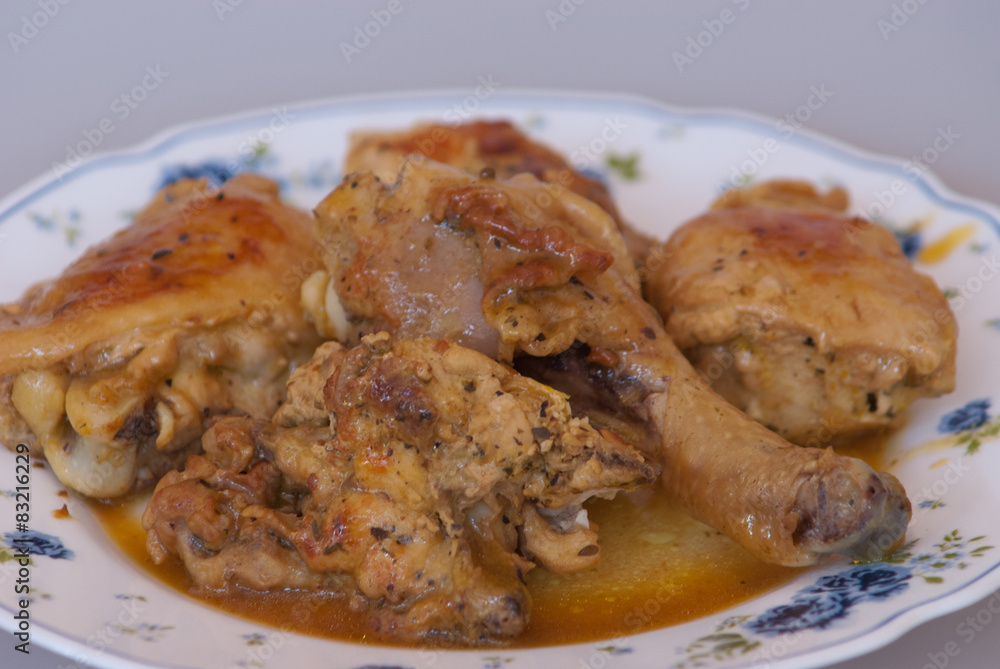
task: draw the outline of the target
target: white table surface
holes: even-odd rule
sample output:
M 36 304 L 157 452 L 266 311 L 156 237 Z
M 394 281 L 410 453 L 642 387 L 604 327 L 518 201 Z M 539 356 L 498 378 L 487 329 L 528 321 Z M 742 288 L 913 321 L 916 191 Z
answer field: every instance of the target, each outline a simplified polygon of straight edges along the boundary
M 101 149 L 125 148 L 175 124 L 247 109 L 342 95 L 437 88 L 474 89 L 478 77 L 491 77 L 503 87 L 627 92 L 687 107 L 731 107 L 780 119 L 803 103 L 814 85 L 834 93 L 809 121 L 807 127 L 866 149 L 907 158 L 928 148 L 941 128 L 959 136 L 931 168 L 951 189 L 1000 204 L 1000 3 L 881 0 L 802 3 L 735 0 L 648 2 L 597 0 L 466 2 L 399 1 L 400 10 L 373 41 L 348 61 L 339 45 L 390 3 L 386 0 L 345 3 L 265 3 L 253 0 L 141 3 L 85 3 L 66 0 L 3 0 L 0 11 L 0 197 L 45 172 L 108 113 L 114 100 L 134 87 L 149 66 L 167 73 L 155 90 L 102 140 Z M 879 651 L 832 667 L 839 669 L 940 667 L 945 647 L 959 650 L 946 660 L 949 669 L 1000 667 L 1000 630 L 987 629 L 966 644 L 955 628 L 988 605 L 988 599 L 920 626 Z M 29 658 L 13 652 L 13 638 L 0 636 L 0 668 L 59 669 L 76 665 L 33 644 Z M 679 68 L 673 57 L 727 9 L 733 19 L 691 63 Z M 52 16 L 43 21 L 35 16 L 47 6 Z M 45 23 L 34 33 L 25 23 Z M 553 22 L 562 7 L 566 21 Z

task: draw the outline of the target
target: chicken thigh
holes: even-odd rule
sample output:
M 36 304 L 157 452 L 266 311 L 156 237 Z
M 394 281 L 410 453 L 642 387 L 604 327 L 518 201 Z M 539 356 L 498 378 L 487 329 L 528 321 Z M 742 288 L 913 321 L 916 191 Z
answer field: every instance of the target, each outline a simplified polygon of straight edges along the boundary
M 154 482 L 166 471 L 180 464 L 198 443 L 209 416 L 234 411 L 267 418 L 281 401 L 290 366 L 309 358 L 319 338 L 299 307 L 300 281 L 291 270 L 316 246 L 308 215 L 281 204 L 276 183 L 261 177 L 242 174 L 212 193 L 199 181 L 181 181 L 167 187 L 123 230 L 86 252 L 57 279 L 30 288 L 19 302 L 0 307 L 0 440 L 9 447 L 25 442 L 47 460 L 62 483 L 84 495 L 109 499 Z
M 387 330 L 402 338 L 422 334 L 449 338 L 520 369 L 567 393 L 575 411 L 589 417 L 593 425 L 613 429 L 662 465 L 661 481 L 666 494 L 695 517 L 726 533 L 762 559 L 783 565 L 808 565 L 833 552 L 874 560 L 901 542 L 910 516 L 910 504 L 899 482 L 890 474 L 877 474 L 863 462 L 824 450 L 798 448 L 751 420 L 712 391 L 671 342 L 656 311 L 640 298 L 638 277 L 614 221 L 600 207 L 575 194 L 523 174 L 507 180 L 472 176 L 428 160 L 405 164 L 396 182 L 388 186 L 371 173 L 352 174 L 316 208 L 327 270 L 314 277 L 305 297 L 308 310 L 343 341 L 357 341 L 366 333 Z
M 915 270 L 889 229 L 840 214 L 806 187 L 772 183 L 729 193 L 711 210 L 681 226 L 655 254 L 665 261 L 647 282 L 647 297 L 665 318 L 667 332 L 713 389 L 752 417 L 796 444 L 817 445 L 840 441 L 893 425 L 913 399 L 947 393 L 954 389 L 957 324 L 945 298 L 931 278 Z

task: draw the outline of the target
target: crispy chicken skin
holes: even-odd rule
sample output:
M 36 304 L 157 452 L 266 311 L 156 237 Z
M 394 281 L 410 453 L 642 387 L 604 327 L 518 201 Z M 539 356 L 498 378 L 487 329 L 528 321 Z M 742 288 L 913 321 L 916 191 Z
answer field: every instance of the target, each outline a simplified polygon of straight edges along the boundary
M 653 242 L 649 237 L 631 227 L 620 215 L 612 197 L 603 183 L 574 169 L 556 152 L 532 140 L 507 121 L 480 121 L 447 125 L 428 123 L 420 124 L 409 130 L 392 132 L 362 131 L 354 133 L 345 162 L 345 173 L 372 171 L 386 184 L 394 181 L 404 158 L 415 155 L 453 166 L 476 175 L 490 170 L 498 178 L 506 179 L 521 173 L 530 173 L 543 182 L 558 184 L 594 202 L 614 219 L 626 241 L 628 249 L 636 263 L 642 263 Z
M 209 416 L 234 411 L 267 418 L 281 401 L 290 365 L 308 359 L 319 338 L 299 307 L 300 281 L 292 270 L 315 246 L 309 216 L 280 203 L 276 184 L 262 177 L 242 175 L 209 194 L 201 181 L 181 181 L 165 188 L 125 229 L 87 251 L 57 278 L 30 288 L 18 302 L 0 308 L 0 440 L 9 447 L 23 441 L 45 456 L 62 483 L 89 497 L 111 498 L 149 484 L 182 461 L 198 443 Z
M 764 207 L 825 210 L 844 213 L 849 205 L 849 196 L 842 187 L 835 186 L 824 192 L 819 192 L 810 182 L 790 179 L 773 179 L 749 186 L 729 189 L 722 193 L 711 205 L 711 209 L 727 209 L 756 206 Z
M 746 192 L 732 191 L 710 211 L 681 226 L 657 253 L 667 261 L 647 282 L 647 297 L 665 318 L 667 332 L 715 390 L 753 418 L 795 443 L 814 445 L 838 441 L 892 425 L 913 399 L 949 393 L 955 385 L 956 322 L 944 297 L 932 279 L 916 271 L 890 230 L 837 212 L 808 197 L 807 186 L 798 186 L 795 198 L 775 198 L 792 190 L 785 184 L 763 184 Z
M 204 437 L 205 456 L 192 455 L 184 472 L 172 472 L 161 480 L 144 515 L 149 552 L 158 563 L 177 553 L 198 585 L 218 591 L 233 587 L 326 589 L 348 594 L 356 607 L 366 611 L 375 632 L 400 639 L 491 641 L 519 634 L 529 618 L 531 601 L 521 576 L 536 564 L 564 573 L 589 567 L 600 558 L 595 534 L 579 504 L 592 495 L 606 495 L 655 480 L 655 470 L 615 435 L 592 428 L 586 420 L 572 416 L 565 396 L 474 351 L 440 339 L 393 340 L 385 332 L 367 336 L 352 350 L 330 341 L 319 348 L 311 361 L 291 375 L 287 401 L 270 422 L 224 417 Z
M 449 338 L 518 367 L 569 394 L 575 411 L 585 411 L 595 426 L 612 427 L 662 464 L 661 482 L 667 495 L 695 516 L 729 535 L 763 560 L 786 565 L 808 565 L 833 552 L 874 559 L 902 541 L 911 507 L 899 482 L 889 474 L 876 474 L 863 462 L 822 450 L 797 448 L 750 419 L 712 391 L 671 342 L 656 311 L 639 297 L 639 280 L 612 218 L 592 202 L 523 174 L 506 181 L 475 177 L 427 160 L 405 164 L 395 184 L 386 185 L 370 173 L 352 174 L 316 208 L 327 270 L 320 275 L 308 308 L 343 340 L 356 341 L 362 334 L 386 329 L 402 337 L 415 331 Z M 557 193 L 547 201 L 537 196 L 540 192 Z

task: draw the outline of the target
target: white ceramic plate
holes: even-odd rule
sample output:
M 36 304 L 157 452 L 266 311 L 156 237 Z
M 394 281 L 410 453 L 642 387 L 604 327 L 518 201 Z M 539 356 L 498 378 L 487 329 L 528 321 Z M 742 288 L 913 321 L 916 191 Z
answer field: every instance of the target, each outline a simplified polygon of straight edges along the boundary
M 747 180 L 789 175 L 848 188 L 858 212 L 872 215 L 898 232 L 921 270 L 932 274 L 949 296 L 960 323 L 958 391 L 942 399 L 918 402 L 909 413 L 907 428 L 892 440 L 895 469 L 915 502 L 908 547 L 889 562 L 858 567 L 838 560 L 805 573 L 785 586 L 720 613 L 666 629 L 598 642 L 527 650 L 423 651 L 343 644 L 284 632 L 221 613 L 153 580 L 112 545 L 84 504 L 67 496 L 47 468 L 30 468 L 30 534 L 17 534 L 15 454 L 0 452 L 0 608 L 0 627 L 17 632 L 19 566 L 13 549 L 30 545 L 30 641 L 98 667 L 485 667 L 651 667 L 816 666 L 852 657 L 882 646 L 923 621 L 970 604 L 1000 586 L 1000 513 L 1000 488 L 990 484 L 1000 466 L 998 379 L 1000 368 L 1000 281 L 996 281 L 1000 211 L 949 192 L 925 171 L 951 144 L 946 128 L 931 141 L 918 164 L 879 158 L 816 136 L 801 127 L 730 112 L 674 110 L 645 100 L 605 96 L 497 93 L 485 85 L 474 94 L 439 93 L 344 100 L 268 110 L 171 131 L 132 151 L 82 159 L 36 181 L 0 202 L 0 301 L 14 300 L 31 282 L 55 275 L 85 248 L 124 224 L 166 178 L 192 172 L 203 174 L 251 169 L 278 177 L 289 200 L 309 209 L 337 183 L 348 132 L 359 127 L 400 127 L 418 120 L 456 121 L 471 116 L 505 117 L 567 154 L 574 166 L 605 175 L 626 218 L 663 238 L 679 223 L 703 210 L 723 188 Z M 52 513 L 66 504 L 71 518 L 58 520 Z

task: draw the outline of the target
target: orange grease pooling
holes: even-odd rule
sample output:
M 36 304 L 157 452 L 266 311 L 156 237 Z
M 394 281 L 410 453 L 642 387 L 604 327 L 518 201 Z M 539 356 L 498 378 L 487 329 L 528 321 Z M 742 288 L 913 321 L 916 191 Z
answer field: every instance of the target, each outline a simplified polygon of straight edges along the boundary
M 677 624 L 722 610 L 777 587 L 805 570 L 765 565 L 718 532 L 689 518 L 658 493 L 646 491 L 609 500 L 595 500 L 587 504 L 590 519 L 598 525 L 603 558 L 595 568 L 572 575 L 555 575 L 537 567 L 526 575 L 533 602 L 531 621 L 523 634 L 505 645 L 512 647 L 531 647 L 610 639 Z M 259 593 L 242 591 L 221 596 L 198 594 L 197 598 L 230 613 L 269 625 L 281 620 L 283 628 L 331 639 L 388 645 L 392 642 L 370 637 L 363 615 L 350 610 L 342 597 L 298 592 Z M 191 594 L 191 583 L 179 560 L 156 567 L 145 552 L 145 534 L 138 519 L 147 500 L 145 496 L 127 503 L 91 505 L 109 536 L 134 561 L 154 577 L 182 592 Z M 837 451 L 865 459 L 877 469 L 881 466 L 883 438 L 875 437 Z

